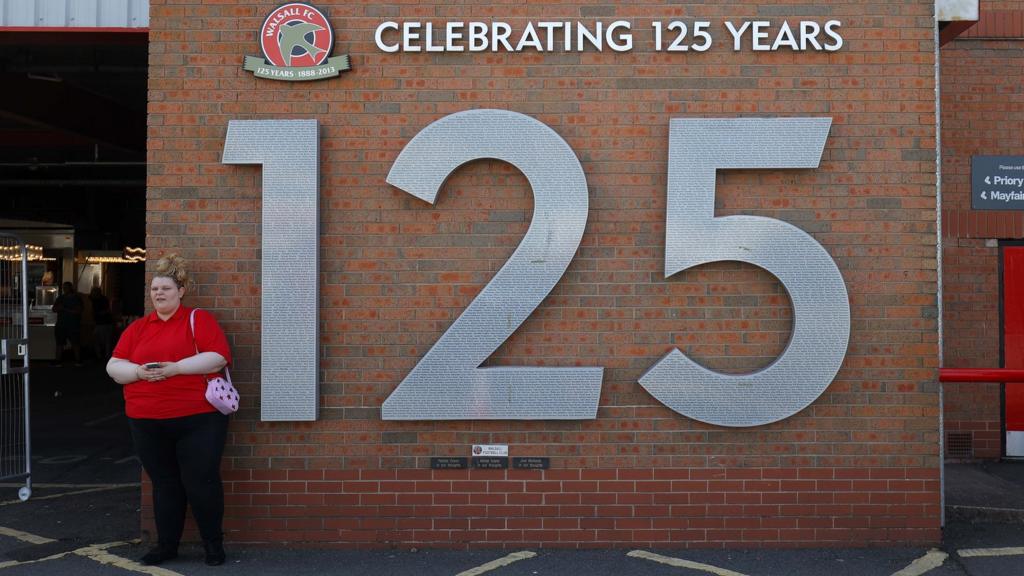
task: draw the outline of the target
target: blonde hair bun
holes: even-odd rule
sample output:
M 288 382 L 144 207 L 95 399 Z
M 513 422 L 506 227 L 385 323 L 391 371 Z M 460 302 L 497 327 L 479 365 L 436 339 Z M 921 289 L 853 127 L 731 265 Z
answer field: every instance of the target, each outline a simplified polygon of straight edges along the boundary
M 186 287 L 189 281 L 189 276 L 187 268 L 187 261 L 182 257 L 174 252 L 163 257 L 158 260 L 154 274 L 155 277 L 166 277 L 172 279 L 178 287 Z

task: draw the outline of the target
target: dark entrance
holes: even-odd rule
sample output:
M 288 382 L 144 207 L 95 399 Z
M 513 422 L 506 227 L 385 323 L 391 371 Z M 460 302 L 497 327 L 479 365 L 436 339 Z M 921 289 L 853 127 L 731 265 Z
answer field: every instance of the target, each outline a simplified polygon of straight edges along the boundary
M 51 273 L 50 283 L 72 282 L 87 294 L 78 280 L 91 271 L 84 256 L 93 253 L 121 253 L 125 247 L 145 247 L 146 122 L 148 31 L 85 31 L 48 29 L 40 32 L 0 32 L 0 161 L 0 226 L 23 236 L 35 235 L 27 228 L 68 230 L 74 245 L 43 251 L 52 261 L 39 265 L 40 273 Z M 76 355 L 41 336 L 37 352 L 47 343 L 52 353 L 33 357 L 31 365 L 31 400 L 34 495 L 45 495 L 48 485 L 83 485 L 139 482 L 139 467 L 133 456 L 123 411 L 120 387 L 105 376 L 103 352 L 85 344 Z M 103 267 L 102 288 L 122 319 L 143 313 L 144 265 L 112 265 Z M 39 331 L 45 327 L 45 319 L 36 318 Z M 35 310 L 41 315 L 46 305 L 44 301 Z

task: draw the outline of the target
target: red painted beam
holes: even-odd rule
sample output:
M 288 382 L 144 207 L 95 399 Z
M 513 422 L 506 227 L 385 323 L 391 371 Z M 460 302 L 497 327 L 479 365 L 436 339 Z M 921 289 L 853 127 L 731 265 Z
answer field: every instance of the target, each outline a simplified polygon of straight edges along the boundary
M 939 380 L 942 382 L 1024 382 L 1024 369 L 968 369 L 942 368 L 940 371 L 940 376 Z
M 0 32 L 48 32 L 71 33 L 137 33 L 148 34 L 149 27 L 95 27 L 45 26 L 36 27 L 34 26 L 0 26 Z
M 76 27 L 0 27 L 0 45 L 12 45 L 16 46 L 37 45 L 147 45 L 149 28 L 110 28 L 98 27 L 94 28 Z

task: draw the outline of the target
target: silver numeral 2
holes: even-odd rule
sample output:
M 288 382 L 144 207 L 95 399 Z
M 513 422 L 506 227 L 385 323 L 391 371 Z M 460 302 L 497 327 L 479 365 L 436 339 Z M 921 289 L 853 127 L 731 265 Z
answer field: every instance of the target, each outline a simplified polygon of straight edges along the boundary
M 564 274 L 582 239 L 588 213 L 588 190 L 583 170 L 571 148 L 549 127 L 530 117 L 503 110 L 475 110 L 451 114 L 427 126 L 405 147 L 391 169 L 386 181 L 417 197 L 433 204 L 440 187 L 453 171 L 469 161 L 486 158 L 500 159 L 518 168 L 529 181 L 534 193 L 534 213 L 528 231 L 511 257 L 382 405 L 382 417 L 387 420 L 487 419 L 595 419 L 603 375 L 602 367 L 545 368 L 541 367 L 479 367 L 531 314 Z

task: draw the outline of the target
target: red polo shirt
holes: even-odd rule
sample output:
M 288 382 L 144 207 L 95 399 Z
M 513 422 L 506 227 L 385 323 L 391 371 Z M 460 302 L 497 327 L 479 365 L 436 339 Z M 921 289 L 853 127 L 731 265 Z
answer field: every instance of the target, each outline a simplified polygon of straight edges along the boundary
M 200 352 L 215 352 L 221 355 L 230 363 L 231 359 L 227 339 L 211 313 L 201 309 L 195 312 L 195 340 L 190 327 L 189 317 L 192 309 L 181 305 L 169 320 L 161 320 L 155 311 L 133 322 L 123 333 L 112 354 L 114 358 L 124 359 L 137 364 L 178 361 L 196 355 L 196 346 Z M 136 381 L 123 386 L 127 417 L 134 418 L 165 419 L 217 411 L 205 398 L 206 375 L 178 375 L 159 382 Z

